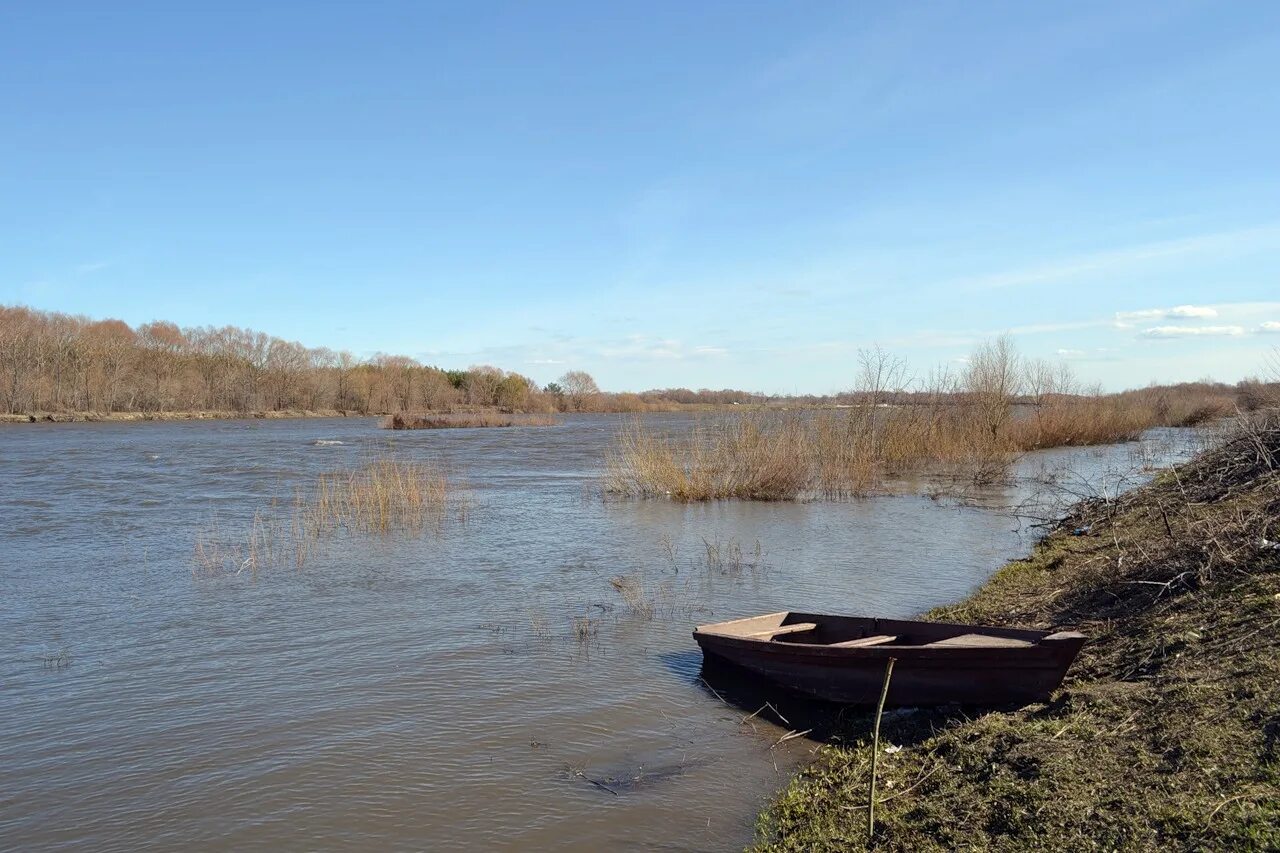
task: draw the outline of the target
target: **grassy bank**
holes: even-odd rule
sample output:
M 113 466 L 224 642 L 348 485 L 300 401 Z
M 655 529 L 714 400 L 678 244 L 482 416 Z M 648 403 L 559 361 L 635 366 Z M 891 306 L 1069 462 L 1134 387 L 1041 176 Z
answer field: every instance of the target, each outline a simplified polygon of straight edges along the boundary
M 816 850 L 1271 850 L 1280 849 L 1280 545 L 1280 434 L 1280 416 L 1253 417 L 1214 449 L 1116 500 L 1082 502 L 1027 558 L 1007 565 L 971 599 L 929 614 L 943 620 L 1080 630 L 1091 637 L 1063 687 L 1048 704 L 1003 711 L 957 709 L 886 716 L 880 737 L 903 749 L 881 754 L 875 840 L 866 842 L 869 722 L 865 716 L 847 721 L 811 768 L 797 778 L 761 818 L 758 850 Z

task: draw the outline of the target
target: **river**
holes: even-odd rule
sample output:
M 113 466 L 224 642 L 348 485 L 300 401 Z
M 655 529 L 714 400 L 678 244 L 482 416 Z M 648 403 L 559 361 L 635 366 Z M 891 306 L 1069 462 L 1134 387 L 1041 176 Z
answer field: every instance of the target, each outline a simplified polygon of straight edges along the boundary
M 845 502 L 680 504 L 603 498 L 599 484 L 604 453 L 621 420 L 612 416 L 571 416 L 555 427 L 386 433 L 369 419 L 0 426 L 0 848 L 28 850 L 250 849 L 729 850 L 750 842 L 756 813 L 817 746 L 803 737 L 773 746 L 787 730 L 756 719 L 747 725 L 700 682 L 693 624 L 776 610 L 799 609 L 904 617 L 966 595 L 1033 540 L 1007 508 L 1026 499 L 1032 474 L 1050 464 L 1094 482 L 1167 450 L 1168 434 L 1146 445 L 1033 454 L 1019 463 L 1019 482 L 961 502 L 908 494 Z M 322 472 L 385 453 L 440 463 L 463 499 L 440 528 L 411 535 L 338 537 L 304 562 L 205 577 L 193 557 L 195 542 L 212 526 L 233 534 Z M 634 577 L 658 602 L 652 619 L 630 612 L 609 581 L 619 574 Z M 686 415 L 654 415 L 675 430 L 693 423 Z

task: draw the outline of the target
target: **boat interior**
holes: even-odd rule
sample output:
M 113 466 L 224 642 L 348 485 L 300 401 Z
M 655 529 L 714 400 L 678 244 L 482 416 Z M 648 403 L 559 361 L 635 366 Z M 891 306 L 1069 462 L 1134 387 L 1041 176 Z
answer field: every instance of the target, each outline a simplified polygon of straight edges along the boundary
M 1010 648 L 1031 646 L 1047 636 L 1044 632 L 1010 628 L 982 627 L 902 620 L 836 616 L 790 612 L 781 612 L 698 627 L 699 633 L 777 643 L 835 648 L 904 647 L 921 647 Z

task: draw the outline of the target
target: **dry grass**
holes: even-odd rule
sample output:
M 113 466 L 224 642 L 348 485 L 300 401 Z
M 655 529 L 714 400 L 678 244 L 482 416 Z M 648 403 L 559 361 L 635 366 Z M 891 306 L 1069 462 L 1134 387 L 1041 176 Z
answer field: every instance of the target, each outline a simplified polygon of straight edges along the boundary
M 426 529 L 441 530 L 449 515 L 451 489 L 443 470 L 432 464 L 381 456 L 359 465 L 320 474 L 310 488 L 298 488 L 291 504 L 284 506 L 274 500 L 266 511 L 256 512 L 248 530 L 226 530 L 215 516 L 195 538 L 193 575 L 205 578 L 258 573 L 260 569 L 290 565 L 300 569 L 326 540 L 340 533 L 363 535 L 386 535 L 399 532 L 415 535 Z M 469 504 L 463 495 L 456 502 L 459 523 L 466 524 Z
M 676 442 L 635 420 L 618 433 L 616 445 L 607 458 L 607 488 L 611 492 L 642 496 L 667 496 L 676 500 L 689 501 L 735 496 L 758 500 L 792 499 L 811 486 L 809 435 L 800 415 L 750 415 L 709 421 L 698 426 L 690 436 Z
M 1063 396 L 1033 408 L 1031 413 L 1010 421 L 1007 435 L 1011 444 L 1019 450 L 1032 450 L 1068 446 L 1087 446 L 1118 443 L 1137 440 L 1146 430 L 1159 423 L 1152 407 L 1141 402 L 1113 396 L 1091 397 L 1067 397 Z
M 745 553 L 741 543 L 734 539 L 723 542 L 717 537 L 714 541 L 704 538 L 702 539 L 703 549 L 703 563 L 706 570 L 717 574 L 736 577 L 741 575 L 745 569 L 756 571 L 765 567 L 765 554 L 760 540 L 756 540 L 753 547 Z
M 785 500 L 856 497 L 870 493 L 890 478 L 926 469 L 945 470 L 973 482 L 989 482 L 1004 472 L 1016 448 L 1002 435 L 993 437 L 954 407 L 911 406 L 898 408 L 868 408 L 834 412 L 751 412 L 715 419 L 698 426 L 689 437 L 671 438 L 637 420 L 621 429 L 606 459 L 606 492 L 637 497 L 666 497 L 680 501 L 737 498 L 755 500 Z
M 619 593 L 631 614 L 646 620 L 654 618 L 657 608 L 657 602 L 647 593 L 643 584 L 638 578 L 628 575 L 620 575 L 611 578 L 610 582 L 612 587 Z
M 380 426 L 385 429 L 404 430 L 461 428 L 485 428 L 527 426 L 551 426 L 557 424 L 557 418 L 550 414 L 523 414 L 486 410 L 484 411 L 428 413 L 419 414 L 399 413 L 388 416 L 381 421 Z
M 902 398 L 904 365 L 878 349 L 862 354 L 859 403 L 837 411 L 740 412 L 707 420 L 687 436 L 673 437 L 636 420 L 620 430 L 606 460 L 605 491 L 622 495 L 692 501 L 731 498 L 766 500 L 857 497 L 873 492 L 890 480 L 921 473 L 940 474 L 962 483 L 985 484 L 1004 480 L 1012 462 L 1024 451 L 1054 447 L 1108 444 L 1136 440 L 1150 427 L 1200 425 L 1235 412 L 1230 400 L 1215 385 L 1201 384 L 1156 388 L 1122 394 L 1082 393 L 1068 370 L 1060 365 L 1021 361 L 1006 338 L 976 348 L 963 375 L 936 374 L 904 404 L 885 401 Z
M 444 520 L 449 486 L 445 476 L 436 466 L 410 461 L 383 458 L 374 460 L 356 468 L 339 470 L 320 475 L 310 493 L 298 495 L 297 508 L 306 528 L 316 534 L 339 527 L 360 532 L 385 534 L 397 530 L 415 532 L 432 523 L 438 525 Z
M 574 639 L 580 644 L 586 644 L 592 642 L 598 637 L 601 620 L 597 617 L 583 616 L 574 616 L 571 621 L 571 632 Z

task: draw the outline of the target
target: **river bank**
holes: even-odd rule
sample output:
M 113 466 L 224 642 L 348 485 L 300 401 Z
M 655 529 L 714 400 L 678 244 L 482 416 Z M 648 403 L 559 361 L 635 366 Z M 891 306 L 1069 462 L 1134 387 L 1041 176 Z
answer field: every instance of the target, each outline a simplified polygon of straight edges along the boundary
M 151 421 L 167 422 L 205 420 L 295 419 L 304 418 L 371 417 L 386 413 L 368 413 L 332 409 L 310 410 L 289 410 L 232 411 L 216 410 L 131 412 L 109 412 L 79 411 L 0 414 L 0 423 L 74 423 L 97 422 L 121 423 Z
M 1053 701 L 1004 712 L 948 710 L 885 715 L 880 738 L 895 749 L 881 754 L 875 842 L 866 839 L 870 720 L 865 716 L 849 722 L 760 818 L 758 850 L 887 850 L 1278 849 L 1280 838 L 1280 544 L 1280 417 L 1254 417 L 1229 434 L 1220 445 L 1119 498 L 1082 501 L 1025 559 L 1011 562 L 969 599 L 928 614 L 942 620 L 1080 630 L 1091 638 Z

